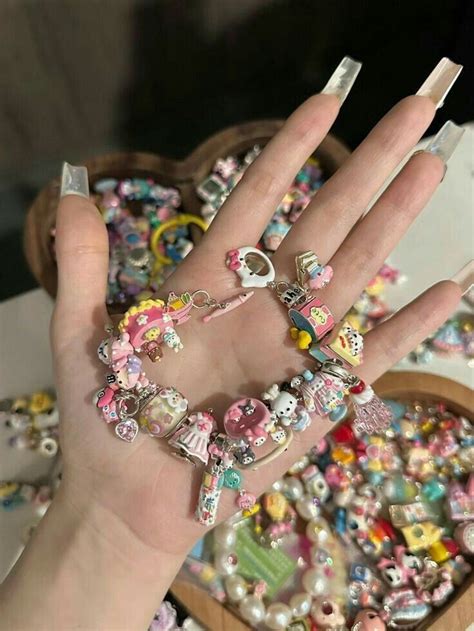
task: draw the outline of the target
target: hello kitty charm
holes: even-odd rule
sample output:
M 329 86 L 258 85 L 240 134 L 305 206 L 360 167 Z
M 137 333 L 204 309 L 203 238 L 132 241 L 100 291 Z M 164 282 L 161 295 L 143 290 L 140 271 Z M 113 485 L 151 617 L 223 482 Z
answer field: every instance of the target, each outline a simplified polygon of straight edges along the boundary
M 250 246 L 245 246 L 240 248 L 231 250 L 227 253 L 226 262 L 227 267 L 238 275 L 241 280 L 242 287 L 251 287 L 262 288 L 274 281 L 275 275 L 275 270 L 268 256 L 258 249 Z

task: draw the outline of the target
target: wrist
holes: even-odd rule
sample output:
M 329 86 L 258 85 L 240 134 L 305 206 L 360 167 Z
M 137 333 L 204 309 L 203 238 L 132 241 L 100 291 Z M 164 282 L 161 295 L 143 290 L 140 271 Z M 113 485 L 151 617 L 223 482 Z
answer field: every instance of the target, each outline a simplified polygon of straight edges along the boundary
M 86 502 L 80 491 L 73 496 L 65 483 L 58 494 L 15 568 L 3 586 L 1 594 L 4 627 L 12 630 L 27 628 L 31 612 L 35 611 L 35 629 L 55 629 L 140 630 L 146 629 L 156 609 L 184 559 L 179 555 L 170 555 L 163 551 L 150 548 L 135 535 L 121 519 L 93 500 Z M 38 576 L 42 576 L 42 587 L 38 590 Z M 20 592 L 22 603 L 14 603 Z

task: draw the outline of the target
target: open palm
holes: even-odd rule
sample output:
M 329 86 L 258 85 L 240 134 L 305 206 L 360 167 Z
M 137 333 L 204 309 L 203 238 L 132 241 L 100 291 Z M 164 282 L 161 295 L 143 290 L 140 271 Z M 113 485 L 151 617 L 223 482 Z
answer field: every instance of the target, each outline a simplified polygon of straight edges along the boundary
M 108 259 L 108 240 L 103 220 L 93 204 L 72 194 L 61 199 L 57 220 L 57 252 L 59 272 L 59 295 L 51 327 L 61 419 L 61 442 L 64 458 L 64 483 L 78 508 L 93 500 L 115 515 L 139 539 L 148 546 L 178 553 L 185 551 L 204 530 L 192 519 L 202 472 L 172 456 L 166 443 L 140 434 L 132 445 L 117 440 L 90 400 L 104 379 L 104 366 L 97 360 L 96 349 L 104 334 L 104 326 L 109 320 L 105 306 Z M 423 135 L 435 113 L 435 106 L 428 97 L 411 96 L 398 103 L 380 122 L 335 175 L 320 190 L 273 257 L 278 279 L 294 280 L 294 255 L 310 249 L 335 269 L 332 283 L 317 294 L 331 309 L 336 319 L 343 317 L 429 199 L 444 174 L 444 165 L 439 158 L 428 153 L 415 154 L 361 220 L 381 185 Z M 247 396 L 258 397 L 271 383 L 283 381 L 309 365 L 307 356 L 297 351 L 289 337 L 287 312 L 269 289 L 260 289 L 245 305 L 204 325 L 201 311 L 193 310 L 193 319 L 178 331 L 185 347 L 178 355 L 166 350 L 163 362 L 144 366 L 148 377 L 159 384 L 175 386 L 189 401 L 191 411 L 212 408 L 218 419 L 233 400 Z M 219 301 L 239 293 L 236 276 L 224 266 L 226 252 L 232 248 L 255 244 L 302 164 L 323 139 L 340 110 L 337 96 L 320 94 L 310 98 L 291 117 L 249 169 L 221 210 L 203 239 L 158 293 L 163 298 L 170 292 L 205 290 Z M 460 288 L 452 282 L 441 282 L 366 336 L 363 365 L 357 373 L 366 381 L 372 382 L 445 320 L 460 299 Z M 311 428 L 296 438 L 287 452 L 267 467 L 245 473 L 245 487 L 257 494 L 263 491 L 332 426 L 327 419 L 314 418 Z M 219 516 L 225 518 L 235 510 L 233 493 L 223 494 Z

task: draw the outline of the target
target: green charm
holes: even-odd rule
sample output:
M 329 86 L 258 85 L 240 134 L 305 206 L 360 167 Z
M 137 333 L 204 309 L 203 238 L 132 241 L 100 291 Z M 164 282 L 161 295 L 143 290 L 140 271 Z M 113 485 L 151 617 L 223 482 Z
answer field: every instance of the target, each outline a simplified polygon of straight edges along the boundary
M 223 486 L 230 489 L 234 490 L 238 490 L 241 488 L 242 480 L 242 474 L 238 470 L 234 469 L 229 469 L 224 472 L 223 481 Z

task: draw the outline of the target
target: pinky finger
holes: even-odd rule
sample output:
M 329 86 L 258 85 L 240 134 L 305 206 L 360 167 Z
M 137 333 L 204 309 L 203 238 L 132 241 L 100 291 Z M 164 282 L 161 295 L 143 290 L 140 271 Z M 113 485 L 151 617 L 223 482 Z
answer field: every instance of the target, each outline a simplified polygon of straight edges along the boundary
M 461 298 L 462 290 L 457 283 L 450 281 L 441 281 L 430 288 L 398 312 L 364 336 L 364 363 L 358 372 L 361 378 L 368 383 L 373 382 L 411 351 L 430 334 L 446 321 L 455 309 Z

